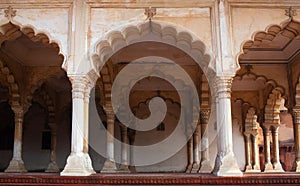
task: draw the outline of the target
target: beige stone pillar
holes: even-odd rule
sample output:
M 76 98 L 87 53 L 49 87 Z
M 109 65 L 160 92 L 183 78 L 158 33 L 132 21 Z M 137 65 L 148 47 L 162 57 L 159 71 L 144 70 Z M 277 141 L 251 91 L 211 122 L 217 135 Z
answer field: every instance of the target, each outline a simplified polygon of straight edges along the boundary
M 14 112 L 15 124 L 14 138 L 13 157 L 9 164 L 8 168 L 4 171 L 7 172 L 27 172 L 26 167 L 25 169 L 24 163 L 22 159 L 22 141 L 23 123 L 24 111 L 22 107 L 20 106 L 11 107 Z
M 263 127 L 264 133 L 264 144 L 265 160 L 265 165 L 264 172 L 268 172 L 273 171 L 273 167 L 271 161 L 270 144 L 270 126 L 265 124 Z
M 250 134 L 248 133 L 244 133 L 245 139 L 245 147 L 246 159 L 246 163 L 245 172 L 248 172 L 252 170 L 251 157 L 251 143 Z
M 193 163 L 191 173 L 197 173 L 200 167 L 199 149 L 199 140 L 200 128 L 200 124 L 198 123 L 194 132 L 193 137 Z
M 188 141 L 187 148 L 188 160 L 188 164 L 186 169 L 186 173 L 190 173 L 192 169 L 193 163 L 193 137 L 191 137 Z
M 208 136 L 208 132 L 207 130 L 210 112 L 210 110 L 208 109 L 201 109 L 200 113 L 201 123 L 201 165 L 199 171 L 199 173 L 211 173 L 212 169 L 210 162 L 209 153 L 209 145 Z
M 50 157 L 50 161 L 46 170 L 44 171 L 47 172 L 53 172 L 51 173 L 59 172 L 59 168 L 56 162 L 56 153 L 57 137 L 57 127 L 55 123 L 50 123 L 48 124 L 51 129 L 51 146 Z
M 253 157 L 253 162 L 252 167 L 253 165 L 253 170 L 258 172 L 262 171 L 260 169 L 259 151 L 258 140 L 257 132 L 256 134 L 253 134 L 252 137 L 253 141 L 252 139 L 253 143 L 252 141 Z
M 107 151 L 106 158 L 107 158 L 101 171 L 103 173 L 112 173 L 117 171 L 116 165 L 114 159 L 114 133 L 115 115 L 111 105 L 103 109 L 105 110 L 107 119 Z
M 279 126 L 277 125 L 272 127 L 273 130 L 272 131 L 273 147 L 273 157 L 274 155 L 273 167 L 274 171 L 279 172 L 284 172 L 284 171 L 280 162 L 279 151 L 279 147 L 278 130 Z
M 72 121 L 71 152 L 67 160 L 67 163 L 64 169 L 61 173 L 62 176 L 86 176 L 91 174 L 91 170 L 86 166 L 90 163 L 87 159 L 86 153 L 84 151 L 85 124 L 85 111 L 84 96 L 88 81 L 84 76 L 71 76 L 72 88 L 72 104 L 73 102 L 72 109 Z
M 295 160 L 296 168 L 296 172 L 300 172 L 300 135 L 299 137 L 300 133 L 300 108 L 298 109 L 293 109 L 294 123 L 295 139 L 295 143 L 296 155 Z
M 217 109 L 217 121 L 218 143 L 218 153 L 216 159 L 215 167 L 213 173 L 219 176 L 242 176 L 242 172 L 239 169 L 235 156 L 233 152 L 232 134 L 231 101 L 231 93 L 232 77 L 217 77 L 216 81 L 217 95 L 217 99 L 216 103 Z
M 130 171 L 128 165 L 128 150 L 127 152 L 128 144 L 127 146 L 128 142 L 127 127 L 123 126 L 120 126 L 121 130 L 121 137 L 122 141 L 121 148 L 121 161 L 120 168 L 119 166 L 118 172 L 126 173 L 130 173 Z

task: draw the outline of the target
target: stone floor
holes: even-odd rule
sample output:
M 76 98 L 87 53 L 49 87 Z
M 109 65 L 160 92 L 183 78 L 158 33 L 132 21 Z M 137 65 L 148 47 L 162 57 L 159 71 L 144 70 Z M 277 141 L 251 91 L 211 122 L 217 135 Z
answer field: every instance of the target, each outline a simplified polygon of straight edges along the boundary
M 62 185 L 82 185 L 80 186 L 89 185 L 269 185 L 289 185 L 300 185 L 300 174 L 294 173 L 272 173 L 246 174 L 242 177 L 219 177 L 209 174 L 195 174 L 173 173 L 156 173 L 120 174 L 95 174 L 90 176 L 84 177 L 59 176 L 59 174 L 39 173 L 0 173 L 0 185 L 40 185 L 38 186 L 49 185 L 55 186 Z

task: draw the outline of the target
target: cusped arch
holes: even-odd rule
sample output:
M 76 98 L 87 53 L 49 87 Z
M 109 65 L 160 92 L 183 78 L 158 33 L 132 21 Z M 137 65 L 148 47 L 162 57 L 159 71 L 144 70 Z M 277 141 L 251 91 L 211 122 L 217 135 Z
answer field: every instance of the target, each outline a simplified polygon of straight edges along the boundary
M 279 117 L 280 111 L 280 106 L 282 102 L 282 96 L 283 90 L 279 88 L 274 88 L 270 94 L 265 107 L 265 115 L 264 120 L 265 118 L 265 123 L 268 124 L 279 125 L 280 123 L 280 115 Z
M 288 19 L 288 20 L 284 22 L 279 25 L 277 24 L 268 25 L 264 31 L 260 31 L 254 32 L 250 40 L 247 40 L 243 42 L 240 49 L 240 53 L 237 56 L 238 61 L 242 56 L 242 55 L 247 53 L 251 48 L 258 48 L 265 47 L 269 48 L 276 47 L 285 47 L 283 46 L 279 46 L 273 45 L 275 46 L 269 46 L 270 43 L 274 41 L 275 37 L 280 34 L 285 37 L 286 37 L 290 40 L 294 39 L 294 38 L 300 34 L 300 22 L 299 22 L 294 19 Z
M 36 42 L 40 42 L 46 46 L 52 47 L 63 60 L 62 67 L 65 71 L 67 70 L 64 65 L 66 60 L 66 59 L 65 55 L 61 52 L 61 47 L 58 41 L 51 39 L 50 34 L 45 31 L 39 31 L 33 26 L 29 25 L 23 26 L 22 24 L 10 22 L 6 22 L 8 23 L 2 24 L 0 26 L 0 45 L 4 42 L 8 40 L 14 40 L 21 36 L 23 34 L 28 37 L 31 41 Z
M 131 44 L 140 42 L 149 41 L 164 43 L 175 47 L 180 49 L 186 53 L 197 62 L 202 69 L 206 74 L 213 65 L 210 65 L 211 59 L 210 55 L 206 53 L 206 49 L 205 44 L 194 35 L 190 32 L 173 25 L 169 23 L 155 21 L 150 23 L 148 22 L 138 23 L 134 25 L 128 25 L 121 27 L 118 29 L 110 32 L 102 39 L 95 45 L 92 58 L 93 62 L 95 66 L 99 71 L 107 60 L 115 53 L 121 49 Z
M 7 65 L 0 60 L 0 75 L 4 75 L 6 79 L 8 84 L 9 84 L 10 99 L 9 101 L 12 107 L 15 106 L 20 106 L 21 104 L 20 100 L 21 98 L 18 84 L 17 83 L 14 76 L 10 70 Z

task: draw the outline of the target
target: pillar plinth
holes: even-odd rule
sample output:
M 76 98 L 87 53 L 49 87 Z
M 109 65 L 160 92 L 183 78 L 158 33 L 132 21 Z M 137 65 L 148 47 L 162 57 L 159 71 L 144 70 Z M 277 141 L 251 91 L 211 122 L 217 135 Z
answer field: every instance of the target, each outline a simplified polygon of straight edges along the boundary
M 23 172 L 27 172 L 26 167 L 25 169 L 24 163 L 22 159 L 22 141 L 23 123 L 24 111 L 22 107 L 20 106 L 16 107 L 11 108 L 14 112 L 15 116 L 15 125 L 14 138 L 13 157 L 9 164 L 8 168 L 4 171 L 7 172 L 15 172 L 19 173 Z
M 216 159 L 215 167 L 213 173 L 219 176 L 242 176 L 242 172 L 240 170 L 233 152 L 232 133 L 231 99 L 230 101 L 231 94 L 231 90 L 232 78 L 226 77 L 219 77 L 216 79 L 217 93 L 216 103 L 217 109 L 217 120 L 218 142 L 218 153 Z
M 86 123 L 85 115 L 86 111 L 84 102 L 85 92 L 88 82 L 86 78 L 82 76 L 71 76 L 72 88 L 72 104 L 73 102 L 72 111 L 72 126 L 71 149 L 71 153 L 67 159 L 67 163 L 64 169 L 61 173 L 62 176 L 87 176 L 93 174 L 90 168 L 91 164 L 90 159 L 88 155 L 84 150 L 84 139 L 87 131 L 85 131 L 85 121 Z

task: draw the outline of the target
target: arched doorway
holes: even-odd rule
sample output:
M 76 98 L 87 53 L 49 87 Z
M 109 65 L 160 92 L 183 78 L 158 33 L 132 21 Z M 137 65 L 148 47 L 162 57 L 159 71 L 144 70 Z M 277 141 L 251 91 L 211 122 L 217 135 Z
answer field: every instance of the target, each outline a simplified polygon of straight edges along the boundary
M 113 112 L 123 112 L 121 106 L 116 109 L 119 111 L 114 111 L 112 97 L 112 89 L 116 79 L 123 69 L 133 65 L 133 69 L 140 65 L 150 65 L 143 70 L 137 68 L 131 72 L 134 74 L 126 73 L 122 80 L 128 80 L 128 86 L 132 87 L 129 97 L 129 110 L 135 110 L 135 114 L 141 112 L 147 116 L 148 98 L 159 97 L 165 101 L 169 100 L 180 103 L 186 100 L 180 100 L 177 94 L 184 92 L 188 95 L 189 84 L 185 84 L 185 79 L 181 79 L 180 74 L 174 70 L 173 74 L 165 72 L 164 68 L 172 69 L 176 65 L 183 69 L 182 73 L 186 73 L 196 87 L 197 99 L 193 100 L 192 95 L 188 105 L 179 107 L 182 111 L 197 102 L 203 97 L 202 92 L 209 92 L 209 86 L 201 86 L 202 79 L 206 79 L 206 85 L 210 85 L 214 80 L 215 76 L 214 70 L 209 68 L 210 56 L 205 53 L 205 45 L 188 32 L 184 31 L 178 32 L 174 26 L 164 23 L 153 22 L 140 24 L 136 26 L 127 26 L 122 29 L 109 33 L 106 38 L 100 41 L 96 46 L 96 53 L 93 57 L 93 62 L 101 74 L 100 83 L 100 92 L 98 96 L 106 114 L 109 133 L 113 134 L 114 129 L 115 117 Z M 195 129 L 200 130 L 200 119 L 193 120 L 192 117 L 185 119 L 181 137 L 185 136 L 185 134 L 191 133 L 191 136 L 187 135 L 185 145 L 177 150 L 186 149 L 181 151 L 181 158 L 178 157 L 169 161 L 164 168 L 160 169 L 152 165 L 147 169 L 145 165 L 135 169 L 141 172 L 152 172 L 156 169 L 159 172 L 198 172 L 200 168 L 199 150 L 200 142 L 200 131 L 193 134 Z M 102 172 L 116 172 L 118 170 L 115 164 L 116 159 L 115 155 L 117 150 L 112 137 L 108 135 L 107 139 L 108 143 L 103 147 L 110 150 L 107 154 L 107 160 L 104 164 Z M 121 152 L 127 155 L 125 161 L 123 156 L 118 163 L 129 166 L 131 162 L 138 164 L 137 155 L 128 153 L 128 151 L 133 152 L 127 147 L 121 147 L 126 149 Z M 172 131 L 170 122 L 167 118 L 166 123 L 162 121 L 159 125 L 164 124 L 164 127 L 158 128 Z M 148 77 L 134 77 L 138 72 L 149 70 Z M 116 97 L 120 98 L 127 87 L 125 85 L 122 90 L 116 92 Z M 182 84 L 182 89 L 173 88 L 171 83 Z M 206 100 L 202 100 L 205 109 L 210 109 L 211 104 L 207 104 Z M 142 140 L 136 141 L 138 139 L 133 138 L 133 145 L 143 143 Z M 172 167 L 172 161 L 178 162 L 179 167 Z M 196 123 L 199 127 L 189 128 L 191 123 Z M 178 119 L 181 115 L 175 112 L 174 117 Z M 173 79 L 169 85 L 166 80 L 169 78 Z M 163 77 L 158 77 L 150 73 L 157 73 Z M 188 147 L 187 143 L 191 137 L 195 140 L 191 140 Z M 153 135 L 159 131 L 152 129 Z M 195 113 L 192 107 L 189 113 Z M 168 158 L 162 159 L 160 162 L 172 157 L 168 155 Z M 143 102 L 146 107 L 139 107 Z M 127 141 L 127 136 L 121 138 Z M 133 118 L 126 118 L 130 122 Z M 136 131 L 134 135 L 140 135 Z M 199 105 L 197 111 L 199 116 Z M 207 77 L 202 78 L 203 75 Z M 209 172 L 212 170 L 205 170 Z

